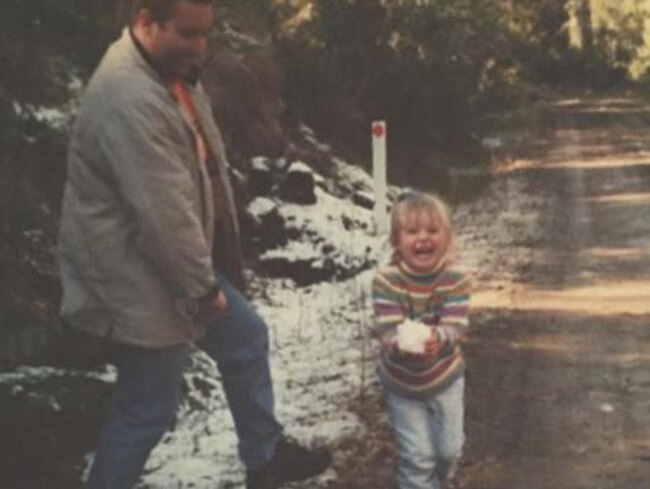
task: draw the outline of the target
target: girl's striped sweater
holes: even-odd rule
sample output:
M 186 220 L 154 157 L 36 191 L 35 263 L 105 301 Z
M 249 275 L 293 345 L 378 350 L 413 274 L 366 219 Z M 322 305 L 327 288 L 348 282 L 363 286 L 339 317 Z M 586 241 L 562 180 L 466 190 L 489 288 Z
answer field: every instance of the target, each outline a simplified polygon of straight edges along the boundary
M 372 282 L 372 293 L 375 316 L 375 335 L 382 340 L 382 348 L 378 364 L 378 373 L 384 387 L 411 396 L 426 396 L 437 393 L 463 374 L 464 362 L 460 345 L 467 331 L 470 293 L 470 277 L 447 262 L 442 262 L 435 270 L 426 274 L 418 274 L 412 271 L 403 263 L 392 264 L 378 270 Z M 388 339 L 396 335 L 397 326 L 407 319 L 421 321 L 432 328 L 440 345 L 437 355 L 432 358 L 420 356 L 404 355 L 388 347 Z

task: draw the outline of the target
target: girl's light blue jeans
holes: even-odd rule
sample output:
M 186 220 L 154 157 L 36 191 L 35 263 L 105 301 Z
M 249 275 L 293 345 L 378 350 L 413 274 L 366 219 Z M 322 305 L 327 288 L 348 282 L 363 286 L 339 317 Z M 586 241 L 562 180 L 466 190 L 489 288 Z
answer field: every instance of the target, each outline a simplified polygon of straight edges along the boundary
M 135 485 L 150 453 L 173 421 L 179 397 L 182 372 L 187 363 L 190 349 L 187 344 L 160 349 L 146 349 L 122 345 L 116 359 L 118 374 L 111 410 L 101 432 L 88 480 L 88 489 L 130 489 Z M 239 455 L 248 470 L 254 471 L 262 467 L 271 457 L 282 430 L 274 415 L 274 400 L 268 358 L 268 333 L 266 324 L 255 312 L 249 302 L 221 275 L 220 284 L 228 300 L 228 310 L 216 315 L 210 322 L 207 335 L 199 346 L 217 363 L 239 440 Z
M 461 377 L 439 393 L 423 399 L 402 396 L 394 392 L 386 391 L 385 400 L 396 443 L 397 461 L 397 479 L 399 489 L 440 489 L 446 480 L 452 476 L 461 453 L 464 442 L 463 420 L 464 412 L 464 378 Z

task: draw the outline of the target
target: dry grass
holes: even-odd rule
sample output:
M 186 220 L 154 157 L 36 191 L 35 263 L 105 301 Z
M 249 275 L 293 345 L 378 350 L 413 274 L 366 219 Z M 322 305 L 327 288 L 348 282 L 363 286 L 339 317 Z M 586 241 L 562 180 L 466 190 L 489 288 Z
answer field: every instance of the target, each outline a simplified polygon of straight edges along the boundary
M 373 386 L 366 388 L 362 395 L 357 395 L 349 400 L 348 409 L 359 417 L 364 427 L 361 431 L 341 439 L 333 451 L 337 454 L 334 464 L 334 468 L 337 473 L 335 489 L 364 489 L 373 488 L 390 489 L 395 487 L 395 467 L 393 443 L 388 420 L 383 407 L 383 403 L 379 389 Z

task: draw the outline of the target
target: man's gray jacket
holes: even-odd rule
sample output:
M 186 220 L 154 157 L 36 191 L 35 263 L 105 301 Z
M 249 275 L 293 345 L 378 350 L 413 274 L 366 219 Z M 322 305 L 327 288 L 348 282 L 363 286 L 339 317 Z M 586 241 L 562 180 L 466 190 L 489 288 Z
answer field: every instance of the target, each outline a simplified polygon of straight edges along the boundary
M 216 282 L 212 260 L 215 208 L 221 209 L 217 220 L 228 223 L 229 235 L 216 237 L 231 243 L 225 249 L 238 251 L 239 238 L 232 192 L 228 179 L 223 143 L 211 112 L 209 101 L 200 85 L 187 86 L 217 165 L 218 194 L 214 195 L 205 163 L 198 159 L 194 137 L 169 89 L 138 49 L 126 29 L 121 38 L 110 47 L 90 81 L 71 138 L 68 157 L 68 178 L 65 189 L 60 233 L 61 273 L 63 286 L 62 315 L 67 324 L 93 334 L 144 347 L 162 347 L 201 338 L 204 327 L 186 311 L 211 289 Z M 232 260 L 240 261 L 242 256 L 233 256 Z

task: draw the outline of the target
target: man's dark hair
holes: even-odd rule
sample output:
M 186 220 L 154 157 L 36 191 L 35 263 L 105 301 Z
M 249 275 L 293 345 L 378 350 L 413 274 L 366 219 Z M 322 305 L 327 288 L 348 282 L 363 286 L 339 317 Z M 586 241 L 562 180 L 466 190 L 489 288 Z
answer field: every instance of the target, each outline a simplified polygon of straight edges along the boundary
M 182 0 L 133 0 L 132 5 L 132 19 L 134 19 L 136 14 L 141 10 L 145 9 L 150 12 L 153 20 L 159 24 L 165 22 L 171 18 L 175 5 Z M 189 1 L 201 4 L 207 5 L 212 3 L 212 0 L 187 0 Z

